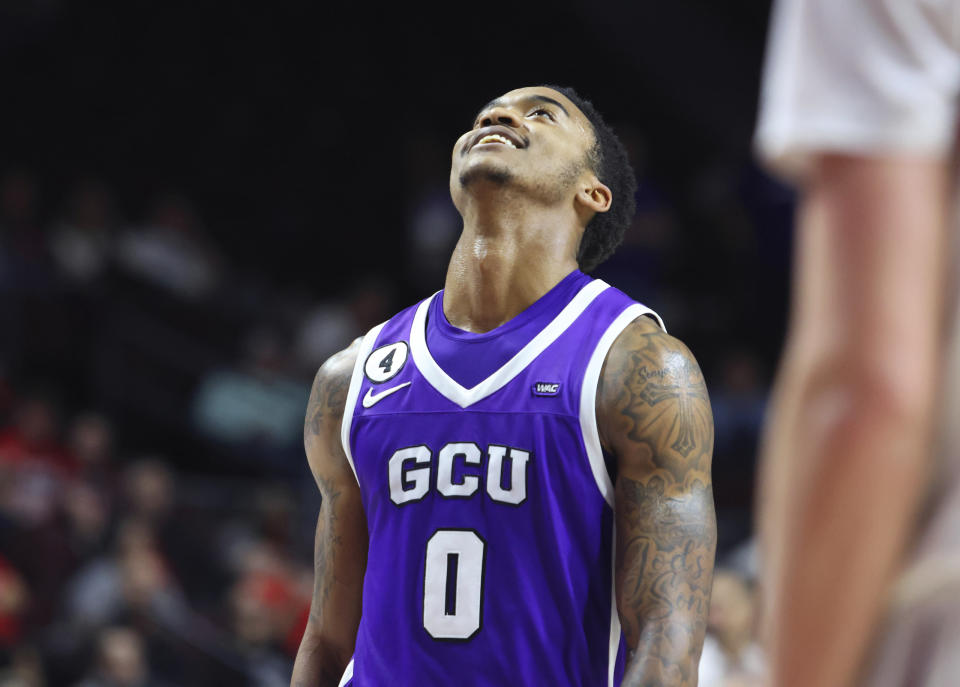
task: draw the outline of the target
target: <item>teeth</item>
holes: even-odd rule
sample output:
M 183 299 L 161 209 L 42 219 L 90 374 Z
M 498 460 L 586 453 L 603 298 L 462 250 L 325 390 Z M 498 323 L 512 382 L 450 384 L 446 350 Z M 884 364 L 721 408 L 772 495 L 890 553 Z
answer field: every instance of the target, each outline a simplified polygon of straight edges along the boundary
M 477 145 L 487 143 L 498 143 L 506 145 L 512 148 L 516 149 L 516 145 L 504 136 L 497 134 L 488 134 L 480 139 L 477 143 Z

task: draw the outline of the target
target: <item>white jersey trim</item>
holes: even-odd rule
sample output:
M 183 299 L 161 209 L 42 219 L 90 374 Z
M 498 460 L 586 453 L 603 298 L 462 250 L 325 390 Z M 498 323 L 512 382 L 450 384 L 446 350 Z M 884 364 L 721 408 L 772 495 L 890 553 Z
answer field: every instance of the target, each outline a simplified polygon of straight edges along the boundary
M 632 304 L 613 320 L 599 341 L 588 363 L 582 384 L 579 414 L 582 436 L 592 472 L 599 490 L 608 504 L 614 507 L 614 489 L 604 461 L 596 418 L 596 397 L 600 374 L 608 352 L 615 340 L 630 323 L 641 316 L 651 315 L 662 329 L 666 330 L 660 317 L 654 311 L 640 304 Z
M 359 480 L 355 466 L 350 445 L 350 431 L 364 373 L 364 365 L 385 323 L 381 323 L 369 331 L 364 337 L 360 345 L 347 394 L 341 426 L 341 441 L 343 449 L 352 470 L 359 486 Z
M 345 687 L 348 681 L 353 677 L 354 667 L 354 659 L 352 656 L 346 668 L 337 687 Z
M 449 400 L 464 408 L 476 403 L 497 391 L 513 379 L 562 334 L 580 315 L 609 285 L 601 280 L 593 280 L 582 288 L 554 319 L 498 370 L 472 388 L 467 389 L 451 378 L 434 360 L 426 345 L 426 321 L 430 306 L 436 294 L 422 302 L 415 312 L 410 335 L 411 354 L 419 370 L 430 385 Z
M 608 687 L 614 687 L 617 654 L 619 649 L 621 634 L 621 625 L 617 608 L 616 589 L 616 526 L 615 521 L 612 527 L 611 552 L 611 617 L 608 658 Z

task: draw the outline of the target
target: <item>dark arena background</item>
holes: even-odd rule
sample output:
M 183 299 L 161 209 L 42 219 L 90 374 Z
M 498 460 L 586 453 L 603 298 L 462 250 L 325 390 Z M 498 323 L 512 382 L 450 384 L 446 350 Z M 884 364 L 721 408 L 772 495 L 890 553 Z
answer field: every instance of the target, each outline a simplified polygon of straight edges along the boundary
M 751 633 L 755 566 L 751 534 L 756 441 L 786 321 L 793 196 L 756 166 L 751 145 L 769 6 L 762 0 L 597 3 L 575 0 L 548 3 L 421 6 L 406 4 L 103 2 L 7 0 L 0 10 L 0 685 L 286 685 L 312 592 L 312 544 L 319 498 L 302 451 L 302 420 L 311 381 L 323 359 L 396 311 L 442 287 L 446 260 L 461 226 L 447 191 L 450 148 L 484 102 L 514 87 L 544 83 L 571 85 L 594 102 L 627 144 L 638 176 L 636 217 L 619 252 L 594 273 L 661 313 L 670 332 L 686 342 L 702 364 L 717 424 L 714 475 L 719 521 L 718 564 L 730 574 L 715 592 L 710 633 Z

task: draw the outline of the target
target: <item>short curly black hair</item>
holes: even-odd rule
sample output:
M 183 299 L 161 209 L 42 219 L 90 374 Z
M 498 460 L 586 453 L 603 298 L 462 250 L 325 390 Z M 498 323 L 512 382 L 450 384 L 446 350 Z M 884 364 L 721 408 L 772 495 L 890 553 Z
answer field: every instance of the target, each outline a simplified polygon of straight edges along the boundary
M 601 182 L 610 188 L 612 195 L 611 207 L 604 213 L 596 213 L 586 227 L 579 248 L 577 258 L 581 270 L 590 271 L 612 255 L 623 239 L 626 229 L 634 218 L 635 206 L 636 179 L 626 151 L 622 143 L 591 102 L 580 96 L 573 88 L 553 85 L 543 85 L 562 94 L 581 110 L 591 123 L 595 137 L 595 145 L 588 154 L 589 164 Z

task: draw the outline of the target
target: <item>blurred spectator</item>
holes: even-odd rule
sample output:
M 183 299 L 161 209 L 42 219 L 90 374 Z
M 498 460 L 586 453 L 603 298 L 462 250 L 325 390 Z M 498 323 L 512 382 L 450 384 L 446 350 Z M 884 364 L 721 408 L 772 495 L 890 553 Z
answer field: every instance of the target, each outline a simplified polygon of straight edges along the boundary
M 716 451 L 723 454 L 746 455 L 752 462 L 758 435 L 765 411 L 767 390 L 763 382 L 760 362 L 756 354 L 745 348 L 738 348 L 727 353 L 721 361 L 719 383 L 711 388 L 711 400 L 717 437 Z
M 7 663 L 0 667 L 0 687 L 43 687 L 46 683 L 40 655 L 36 649 L 28 645 L 22 645 L 15 650 Z
M 63 534 L 68 553 L 72 559 L 71 567 L 82 563 L 102 551 L 108 534 L 109 518 L 111 513 L 107 498 L 101 491 L 88 482 L 74 481 L 69 484 L 64 491 L 63 506 L 65 525 Z
M 268 327 L 258 327 L 246 336 L 241 362 L 236 368 L 213 370 L 203 379 L 194 399 L 193 413 L 196 425 L 203 435 L 220 442 L 231 444 L 258 444 L 268 451 L 299 444 L 302 431 L 303 415 L 309 395 L 309 385 L 292 377 L 286 368 L 290 358 L 288 347 L 279 332 Z
M 316 306 L 302 317 L 297 334 L 295 346 L 297 362 L 299 372 L 312 378 L 318 369 L 329 356 L 346 347 L 357 337 L 363 335 L 371 328 L 389 317 L 391 286 L 381 279 L 368 274 L 358 281 L 344 300 L 329 301 Z
M 147 657 L 143 639 L 133 628 L 116 626 L 104 628 L 98 636 L 96 662 L 89 676 L 79 683 L 77 687 L 151 687 L 159 684 L 150 677 Z
M 23 395 L 14 413 L 12 426 L 0 431 L 0 464 L 16 464 L 32 461 L 48 463 L 61 469 L 73 467 L 66 451 L 59 441 L 60 424 L 60 414 L 58 404 L 53 395 L 44 390 L 34 390 Z
M 14 412 L 13 424 L 0 432 L 0 511 L 25 526 L 36 526 L 50 519 L 58 502 L 63 481 L 74 472 L 75 466 L 65 448 L 59 442 L 59 410 L 51 395 L 38 391 L 26 395 L 19 403 Z
M 200 220 L 191 203 L 182 195 L 171 194 L 158 198 L 145 224 L 129 230 L 121 236 L 118 248 L 118 260 L 130 272 L 187 300 L 198 300 L 210 294 L 218 284 L 221 276 L 221 258 L 218 250 L 207 240 Z
M 765 661 L 760 647 L 755 640 L 756 621 L 755 594 L 751 584 L 741 575 L 728 569 L 718 568 L 715 572 L 708 621 L 708 626 L 699 668 L 699 687 L 765 687 Z
M 756 537 L 752 536 L 731 547 L 730 551 L 724 556 L 724 567 L 728 568 L 747 580 L 758 580 L 761 576 L 758 545 Z
M 139 458 L 129 465 L 123 475 L 122 511 L 129 517 L 149 525 L 152 540 L 161 560 L 178 584 L 178 595 L 182 591 L 194 606 L 207 603 L 213 589 L 219 595 L 223 588 L 223 573 L 210 549 L 210 542 L 216 535 L 218 524 L 207 512 L 193 512 L 178 497 L 186 491 L 178 486 L 178 476 L 167 463 L 157 457 Z
M 19 285 L 28 286 L 35 284 L 35 278 L 40 275 L 31 275 L 31 268 L 35 268 L 45 261 L 48 256 L 48 249 L 39 216 L 38 189 L 34 177 L 24 170 L 11 170 L 0 176 L 0 257 L 4 257 L 9 274 Z
M 90 283 L 102 275 L 107 267 L 113 247 L 114 234 L 118 220 L 115 204 L 111 191 L 102 181 L 86 180 L 77 185 L 69 197 L 66 212 L 53 229 L 50 240 L 52 255 L 61 272 L 74 281 L 82 283 Z
M 21 576 L 9 561 L 0 556 L 0 665 L 6 662 L 5 659 L 16 646 L 21 638 L 21 629 L 22 617 L 29 601 L 29 593 Z
M 296 581 L 286 563 L 273 546 L 261 541 L 249 549 L 244 559 L 242 575 L 231 591 L 234 636 L 247 661 L 248 671 L 254 685 L 269 687 L 288 684 L 292 665 L 292 656 L 285 653 L 287 637 L 297 622 L 302 603 Z
M 753 502 L 758 438 L 766 404 L 767 390 L 759 359 L 753 351 L 743 347 L 736 347 L 729 350 L 720 358 L 718 371 L 709 386 L 715 426 L 715 443 L 713 464 L 714 490 L 718 511 L 718 545 L 724 551 L 751 536 L 752 522 L 750 504 Z
M 128 517 L 119 525 L 112 550 L 84 566 L 69 585 L 65 603 L 65 623 L 56 629 L 56 653 L 60 664 L 73 663 L 87 652 L 83 640 L 89 633 L 112 623 L 125 623 L 137 628 L 153 659 L 156 678 L 177 684 L 218 684 L 235 683 L 239 673 L 243 672 L 242 659 L 233 653 L 224 633 L 192 609 L 162 551 L 152 527 L 143 520 Z M 207 565 L 208 561 L 198 556 L 197 566 Z M 163 512 L 154 505 L 145 510 Z M 196 570 L 190 570 L 190 576 L 196 576 Z
M 161 527 L 172 510 L 174 499 L 174 476 L 170 467 L 158 457 L 145 457 L 132 462 L 125 470 L 123 476 L 123 494 L 125 510 L 132 516 L 154 528 Z
M 81 569 L 70 584 L 65 604 L 69 619 L 77 628 L 101 626 L 128 615 L 162 616 L 168 609 L 176 610 L 181 604 L 180 593 L 158 548 L 155 533 L 146 521 L 128 518 L 118 528 L 113 549 L 105 555 L 95 559 Z
M 113 499 L 117 488 L 115 466 L 113 465 L 114 435 L 112 424 L 106 416 L 98 412 L 86 411 L 74 416 L 67 434 L 68 448 L 76 466 L 78 478 L 102 491 L 108 498 Z

